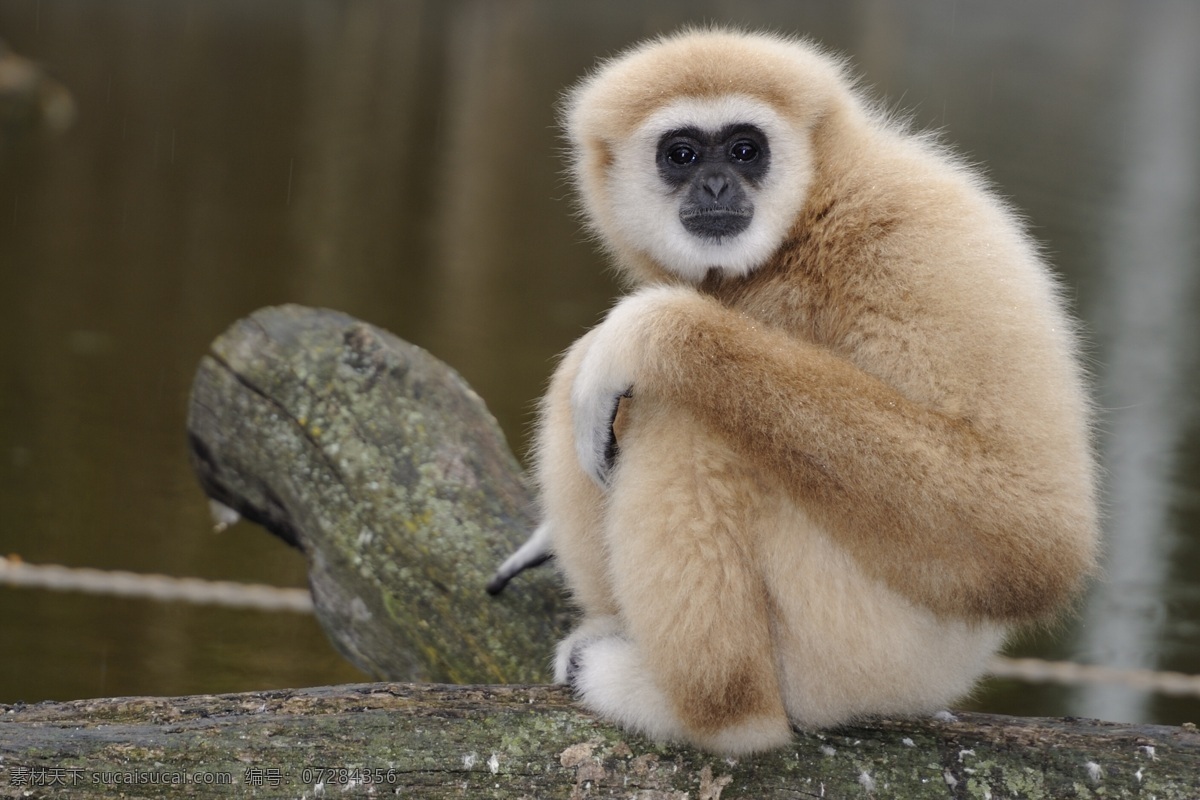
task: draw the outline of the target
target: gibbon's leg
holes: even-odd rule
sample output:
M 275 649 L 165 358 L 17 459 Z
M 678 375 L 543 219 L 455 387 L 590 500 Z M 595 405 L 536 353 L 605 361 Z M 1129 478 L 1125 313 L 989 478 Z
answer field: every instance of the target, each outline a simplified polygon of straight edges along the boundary
M 1057 609 L 1092 569 L 1095 516 L 1086 446 L 1071 397 L 1042 394 L 1034 381 L 978 386 L 966 401 L 992 411 L 1018 401 L 1033 418 L 984 426 L 965 415 L 944 414 L 864 371 L 844 356 L 751 320 L 690 289 L 655 286 L 625 298 L 597 329 L 572 391 L 578 457 L 597 482 L 607 480 L 595 447 L 615 399 L 631 386 L 636 396 L 668 403 L 706 425 L 743 456 L 786 483 L 795 500 L 859 560 L 868 573 L 932 611 L 964 619 L 1030 620 Z
M 684 410 L 640 403 L 635 393 L 610 490 L 606 527 L 612 581 L 623 632 L 598 638 L 584 635 L 575 647 L 573 684 L 585 705 L 628 726 L 660 738 L 681 738 L 722 753 L 744 753 L 785 744 L 791 735 L 777 680 L 766 586 L 754 563 L 759 488 L 746 464 Z

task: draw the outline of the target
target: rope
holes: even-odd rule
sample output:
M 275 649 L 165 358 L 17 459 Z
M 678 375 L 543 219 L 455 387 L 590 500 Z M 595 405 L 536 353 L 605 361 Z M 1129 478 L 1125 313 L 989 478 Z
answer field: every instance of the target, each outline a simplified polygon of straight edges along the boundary
M 312 598 L 307 590 L 160 575 L 57 566 L 28 564 L 17 558 L 0 556 L 0 585 L 5 585 L 137 598 L 269 611 L 287 611 L 299 613 L 313 613 Z
M 1078 685 L 1088 683 L 1120 684 L 1131 688 L 1168 695 L 1200 697 L 1200 676 L 1175 672 L 1133 668 L 1119 668 L 1026 658 L 995 657 L 989 666 L 988 672 L 991 677 L 1014 679 L 1032 683 L 1055 683 L 1067 685 Z
M 179 602 L 268 611 L 313 612 L 311 596 L 307 590 L 241 583 L 59 566 L 27 564 L 17 557 L 0 557 L 0 585 Z M 995 678 L 1011 679 L 1032 683 L 1055 683 L 1069 686 L 1094 683 L 1118 684 L 1140 690 L 1168 695 L 1200 697 L 1200 676 L 1145 669 L 1127 669 L 1027 658 L 998 657 L 989 664 L 988 675 Z

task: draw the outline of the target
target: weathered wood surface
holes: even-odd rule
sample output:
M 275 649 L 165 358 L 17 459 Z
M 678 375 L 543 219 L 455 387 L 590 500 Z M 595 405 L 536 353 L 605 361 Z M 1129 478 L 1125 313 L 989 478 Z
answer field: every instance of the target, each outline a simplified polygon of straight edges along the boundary
M 567 626 L 565 605 L 552 570 L 533 570 L 494 601 L 483 590 L 493 570 L 532 530 L 532 495 L 500 429 L 482 401 L 458 374 L 420 348 L 338 312 L 288 306 L 261 310 L 238 322 L 216 340 L 198 367 L 187 426 L 197 473 L 206 493 L 304 551 L 317 615 L 328 636 L 348 659 L 377 679 L 478 683 L 533 683 L 547 681 L 552 644 Z
M 434 798 L 543 798 L 620 797 L 644 800 L 768 800 L 772 798 L 1052 798 L 1131 797 L 1194 800 L 1200 792 L 1200 733 L 1175 728 L 1118 726 L 1090 722 L 963 715 L 956 721 L 881 721 L 869 726 L 798 735 L 792 748 L 735 762 L 686 749 L 659 746 L 601 724 L 576 709 L 562 688 L 370 684 L 319 689 L 186 698 L 93 700 L 0 709 L 0 796 L 125 797 L 293 797 L 392 796 Z M 199 781 L 166 791 L 161 780 Z
M 1176 800 L 1200 798 L 1200 736 L 1194 729 L 971 715 L 952 720 L 879 721 L 852 729 L 798 734 L 792 748 L 734 762 L 683 748 L 659 746 L 611 727 L 576 708 L 562 688 L 542 686 L 378 684 L 217 696 L 91 700 L 0 708 L 0 797 L 307 797 L 328 796 L 700 798 L 1003 798 L 1136 797 Z M 382 679 L 485 684 L 544 681 L 553 643 L 567 625 L 567 612 L 551 569 L 523 574 L 497 599 L 483 591 L 492 569 L 523 539 L 532 523 L 529 490 L 502 436 L 480 400 L 452 370 L 394 336 L 335 312 L 284 306 L 256 312 L 218 338 L 198 369 L 188 426 L 197 472 L 208 494 L 305 551 L 318 615 L 334 643 L 356 664 Z M 202 780 L 167 790 L 161 780 Z

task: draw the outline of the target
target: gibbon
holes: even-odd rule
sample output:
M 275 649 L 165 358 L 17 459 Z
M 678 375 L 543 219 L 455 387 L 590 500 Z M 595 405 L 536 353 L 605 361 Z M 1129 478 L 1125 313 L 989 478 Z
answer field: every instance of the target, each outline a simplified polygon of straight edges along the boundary
M 583 617 L 557 650 L 554 673 L 594 712 L 655 739 L 683 741 L 720 753 L 741 754 L 784 745 L 794 726 L 816 729 L 870 716 L 931 714 L 968 692 L 1012 627 L 1054 615 L 1074 596 L 1095 565 L 1098 520 L 1090 420 L 1075 331 L 1051 274 L 1017 217 L 960 159 L 863 98 L 841 62 L 804 41 L 763 34 L 704 29 L 656 39 L 603 64 L 569 94 L 564 115 L 573 175 L 587 222 L 635 288 L 564 355 L 542 403 L 535 446 L 543 522 L 528 544 L 505 563 L 492 588 L 552 552 Z

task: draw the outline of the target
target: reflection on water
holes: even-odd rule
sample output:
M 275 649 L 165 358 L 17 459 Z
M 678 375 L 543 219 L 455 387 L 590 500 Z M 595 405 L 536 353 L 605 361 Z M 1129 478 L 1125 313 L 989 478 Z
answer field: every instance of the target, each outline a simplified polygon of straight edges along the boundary
M 937 0 L 908 3 L 674 2 L 304 2 L 34 3 L 0 4 L 0 35 L 18 52 L 46 64 L 75 97 L 76 124 L 62 136 L 5 137 L 0 156 L 0 547 L 34 561 L 303 585 L 302 559 L 248 524 L 214 537 L 187 466 L 182 433 L 187 387 L 197 360 L 215 334 L 255 307 L 284 301 L 336 307 L 390 329 L 457 366 L 487 400 L 519 449 L 554 355 L 598 317 L 616 291 L 602 261 L 578 230 L 562 178 L 553 109 L 559 93 L 600 55 L 685 21 L 722 20 L 805 32 L 852 56 L 868 82 L 979 161 L 1029 217 L 1068 282 L 1092 339 L 1108 472 L 1109 572 L 1075 624 L 1016 643 L 1019 653 L 1200 672 L 1200 606 L 1197 419 L 1198 182 L 1200 178 L 1200 65 L 1188 37 L 1200 24 L 1190 0 L 1127 4 L 1109 0 L 1014 6 Z M 0 656 L 0 701 L 124 694 L 229 691 L 360 679 L 331 650 L 311 620 L 0 589 L 0 634 L 22 657 Z M 980 708 L 1027 713 L 1073 713 L 1174 722 L 1200 716 L 1200 703 L 1156 700 L 1111 689 L 1069 691 L 996 681 L 975 702 Z

